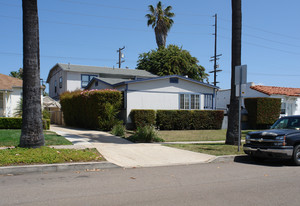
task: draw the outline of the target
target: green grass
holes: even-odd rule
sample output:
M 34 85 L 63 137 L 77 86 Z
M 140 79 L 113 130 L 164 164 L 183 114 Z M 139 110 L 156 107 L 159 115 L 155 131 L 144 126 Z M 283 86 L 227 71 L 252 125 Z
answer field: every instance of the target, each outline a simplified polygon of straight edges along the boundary
M 0 166 L 16 165 L 41 164 L 63 163 L 70 162 L 76 162 L 99 161 L 103 161 L 104 159 L 98 152 L 96 149 L 86 149 L 82 150 L 66 149 L 55 149 L 47 147 L 43 147 L 35 149 L 19 148 L 18 147 L 13 149 L 6 149 L 0 150 Z
M 226 138 L 226 134 L 227 130 L 222 129 L 224 130 L 162 130 L 158 131 L 158 133 L 159 137 L 163 139 L 167 142 L 187 141 L 210 141 L 225 140 Z M 243 130 L 242 133 L 242 138 L 244 138 L 248 132 L 252 131 L 254 130 Z
M 15 130 L 11 129 L 13 130 L 0 130 L 0 146 L 18 146 L 20 141 L 21 130 L 17 129 Z M 46 146 L 51 145 L 71 145 L 72 143 L 67 140 L 63 137 L 53 132 L 49 131 L 44 131 L 45 143 Z
M 174 144 L 164 145 L 166 146 L 187 150 L 195 152 L 203 153 L 217 156 L 228 155 L 240 155 L 244 154 L 243 150 L 242 149 L 242 145 L 240 148 L 240 152 L 237 152 L 238 148 L 238 146 L 228 145 L 226 145 L 222 143 L 215 143 L 211 144 Z

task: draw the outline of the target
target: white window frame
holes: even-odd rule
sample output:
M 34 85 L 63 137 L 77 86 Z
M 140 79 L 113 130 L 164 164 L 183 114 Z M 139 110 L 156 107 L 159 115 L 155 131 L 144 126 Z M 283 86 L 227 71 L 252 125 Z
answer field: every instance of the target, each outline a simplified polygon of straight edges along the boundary
M 182 110 L 200 110 L 201 106 L 201 94 L 199 93 L 180 93 L 179 96 L 179 109 Z

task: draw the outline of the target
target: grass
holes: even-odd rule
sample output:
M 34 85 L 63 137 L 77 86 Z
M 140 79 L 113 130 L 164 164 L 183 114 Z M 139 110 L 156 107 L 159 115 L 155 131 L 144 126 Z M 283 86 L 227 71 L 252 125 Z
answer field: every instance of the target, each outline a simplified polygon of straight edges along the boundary
M 158 131 L 158 134 L 160 138 L 167 142 L 187 141 L 210 141 L 225 140 L 226 138 L 226 134 L 227 130 L 222 129 L 224 130 L 162 130 Z M 248 132 L 252 131 L 254 130 L 243 130 L 242 133 L 242 138 L 244 138 Z
M 55 149 L 47 147 L 43 147 L 35 149 L 19 148 L 18 147 L 13 149 L 6 149 L 0 150 L 0 166 L 17 165 L 40 164 L 64 163 L 69 162 L 76 162 L 99 161 L 103 161 L 104 159 L 98 152 L 96 149 L 86 149 L 82 150 L 66 149 Z
M 226 145 L 222 143 L 214 143 L 210 144 L 169 144 L 164 146 L 168 146 L 173 147 L 175 148 L 187 150 L 195 152 L 203 153 L 217 156 L 228 155 L 240 155 L 244 154 L 244 153 L 241 146 L 240 152 L 236 151 L 238 150 L 238 146 L 230 145 Z
M 21 130 L 17 129 L 15 130 L 11 129 L 13 130 L 0 130 L 0 146 L 18 146 L 20 141 Z M 58 135 L 54 132 L 48 131 L 44 131 L 45 143 L 46 146 L 53 145 L 71 145 L 72 143 L 67 140 L 63 137 L 59 135 Z

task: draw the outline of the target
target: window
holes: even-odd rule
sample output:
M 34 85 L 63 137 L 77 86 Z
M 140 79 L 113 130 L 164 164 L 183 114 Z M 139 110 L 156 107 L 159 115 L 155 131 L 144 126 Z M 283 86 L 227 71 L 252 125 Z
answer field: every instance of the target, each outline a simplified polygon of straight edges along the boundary
M 281 114 L 286 114 L 286 104 L 287 103 L 283 102 L 281 104 Z
M 179 83 L 179 79 L 177 78 L 170 78 L 169 81 L 171 83 Z
M 0 109 L 3 109 L 4 105 L 3 102 L 4 104 L 3 97 L 3 93 L 0 93 Z
M 194 109 L 200 109 L 200 95 L 198 94 L 180 94 L 180 101 L 179 99 L 180 105 L 180 109 L 187 109 L 185 110 Z
M 205 94 L 204 97 L 204 109 L 213 109 L 213 95 L 211 94 Z
M 96 87 L 98 87 L 98 81 L 96 81 L 95 84 Z
M 95 77 L 99 77 L 96 75 L 90 75 L 82 74 L 81 77 L 81 87 L 84 88 L 88 85 L 88 83 Z
M 59 80 L 59 88 L 62 88 L 62 77 L 60 77 Z

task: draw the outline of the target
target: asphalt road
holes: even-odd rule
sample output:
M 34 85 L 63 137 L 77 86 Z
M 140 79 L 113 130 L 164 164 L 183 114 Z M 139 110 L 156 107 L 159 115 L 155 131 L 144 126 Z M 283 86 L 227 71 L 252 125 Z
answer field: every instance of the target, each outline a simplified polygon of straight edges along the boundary
M 84 171 L 60 172 L 44 174 L 29 174 L 10 176 L 0 176 L 0 205 L 97 205 L 107 205 L 111 206 L 118 205 L 126 206 L 143 205 L 143 206 L 152 205 L 158 206 L 163 205 L 207 205 L 211 206 L 218 205 L 240 205 L 246 206 L 261 205 L 270 205 L 274 206 L 278 205 L 300 206 L 300 167 L 291 166 L 280 163 L 270 163 L 257 165 L 250 162 L 241 161 L 233 163 L 219 163 L 203 164 L 179 166 L 124 169 L 120 168 L 97 171 Z

